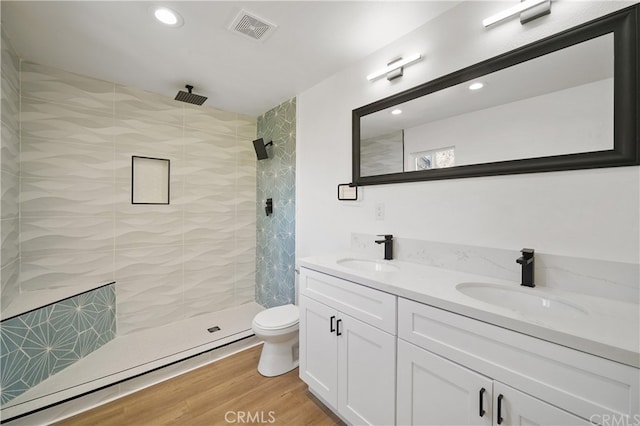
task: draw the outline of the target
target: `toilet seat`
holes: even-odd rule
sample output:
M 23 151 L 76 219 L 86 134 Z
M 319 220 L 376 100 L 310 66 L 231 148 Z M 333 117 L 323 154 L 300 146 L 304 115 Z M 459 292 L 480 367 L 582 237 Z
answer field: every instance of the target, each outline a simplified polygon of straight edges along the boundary
M 268 309 L 257 314 L 253 321 L 255 325 L 264 330 L 273 330 L 284 329 L 299 323 L 299 311 L 297 306 L 290 304 Z

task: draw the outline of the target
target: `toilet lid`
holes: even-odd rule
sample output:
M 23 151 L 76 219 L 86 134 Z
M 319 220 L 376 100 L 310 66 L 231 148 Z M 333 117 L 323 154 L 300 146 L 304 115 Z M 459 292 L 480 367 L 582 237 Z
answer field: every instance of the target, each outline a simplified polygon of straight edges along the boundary
M 275 329 L 286 328 L 299 322 L 299 311 L 297 306 L 289 304 L 267 309 L 259 313 L 255 316 L 254 321 L 257 325 L 265 329 Z

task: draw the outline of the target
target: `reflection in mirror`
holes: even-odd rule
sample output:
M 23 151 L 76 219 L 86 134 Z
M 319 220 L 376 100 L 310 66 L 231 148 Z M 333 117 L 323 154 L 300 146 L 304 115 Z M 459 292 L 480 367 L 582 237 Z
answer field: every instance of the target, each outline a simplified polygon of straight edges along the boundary
M 370 136 L 361 140 L 361 170 L 363 175 L 368 175 L 398 173 L 403 171 L 403 152 L 404 136 L 402 130 L 396 130 L 391 132 L 380 134 Z
M 533 158 L 609 150 L 613 150 L 614 102 L 614 34 L 609 33 L 518 64 L 367 115 L 361 117 L 361 176 L 368 176 Z M 471 83 L 482 83 L 482 87 L 475 90 L 470 89 Z

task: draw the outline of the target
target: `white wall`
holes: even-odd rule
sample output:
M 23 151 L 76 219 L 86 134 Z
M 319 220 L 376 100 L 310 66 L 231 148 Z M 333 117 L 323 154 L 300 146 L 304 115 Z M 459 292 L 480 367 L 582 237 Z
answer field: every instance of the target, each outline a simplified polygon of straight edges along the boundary
M 460 5 L 415 31 L 306 91 L 298 95 L 297 210 L 297 257 L 348 250 L 351 233 L 391 233 L 400 237 L 510 249 L 532 247 L 543 253 L 628 262 L 639 262 L 639 219 L 640 167 L 628 167 L 437 181 L 375 186 L 359 188 L 361 202 L 338 202 L 336 195 L 336 184 L 351 182 L 351 110 L 374 101 L 627 6 L 632 3 L 556 1 L 551 14 L 525 25 L 513 20 L 486 30 L 481 24 L 482 19 L 509 6 L 504 2 L 471 2 Z M 390 82 L 383 79 L 371 83 L 364 78 L 367 74 L 387 63 L 389 59 L 417 51 L 424 53 L 424 60 L 406 69 L 403 78 Z M 377 203 L 385 204 L 385 220 L 374 221 L 374 208 Z

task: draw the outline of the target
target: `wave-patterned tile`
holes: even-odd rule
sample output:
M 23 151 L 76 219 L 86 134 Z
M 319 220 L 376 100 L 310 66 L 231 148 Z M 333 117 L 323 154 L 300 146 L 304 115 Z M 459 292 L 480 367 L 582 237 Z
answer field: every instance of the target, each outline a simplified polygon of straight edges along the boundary
M 256 139 L 257 125 L 257 119 L 256 117 L 240 114 L 238 114 L 237 119 L 237 139 L 239 144 L 244 144 L 246 140 L 249 144 Z M 253 146 L 248 146 L 251 148 Z
M 68 72 L 58 69 L 28 62 L 21 62 L 21 97 L 26 98 L 32 98 L 97 110 L 109 113 L 113 111 L 114 105 L 114 83 L 105 81 Z
M 104 146 L 97 144 L 72 143 L 59 141 L 54 142 L 50 141 L 30 138 L 22 138 L 21 167 L 21 177 L 27 177 L 60 179 L 69 180 L 76 180 L 80 179 L 112 181 L 114 176 L 113 165 L 113 146 Z
M 20 202 L 21 216 L 25 218 L 32 217 L 86 216 L 114 216 L 114 183 L 107 181 L 84 180 L 74 181 L 52 180 L 25 178 L 21 180 Z
M 184 193 L 184 211 L 192 215 L 203 214 L 232 214 L 235 210 L 233 191 L 233 183 L 228 184 L 216 185 L 195 185 L 185 184 Z
M 114 255 L 112 250 L 103 252 L 87 252 L 55 255 L 23 255 L 21 259 L 21 287 L 24 292 L 76 287 L 81 291 L 85 291 L 88 286 L 98 286 L 114 281 Z
M 180 177 L 174 175 L 173 165 L 170 174 L 169 204 L 154 205 L 152 204 L 132 204 L 131 195 L 131 176 L 126 180 L 120 180 L 115 183 L 116 191 L 115 196 L 114 209 L 117 214 L 132 215 L 142 215 L 173 214 L 183 211 L 184 199 L 183 189 L 184 185 Z
M 256 184 L 257 168 L 256 167 L 254 157 L 249 161 L 237 162 L 236 167 L 236 176 L 237 182 L 243 185 L 247 185 L 252 186 L 255 188 Z
M 234 288 L 235 300 L 237 304 L 241 304 L 256 300 L 256 260 L 255 237 L 248 239 L 236 239 L 236 249 L 234 254 L 235 276 L 235 284 Z
M 200 158 L 205 158 L 214 161 L 226 163 L 235 161 L 235 150 L 236 142 L 235 135 L 209 132 L 204 130 L 185 128 L 183 140 L 185 147 L 189 147 L 185 151 L 185 158 L 190 160 Z
M 208 244 L 203 244 L 185 247 L 184 291 L 185 305 L 185 311 L 189 317 L 233 306 L 234 302 L 234 266 L 233 261 L 234 257 L 227 246 L 234 243 L 231 238 L 226 244 L 222 242 L 214 245 Z
M 216 241 L 211 241 L 206 244 L 185 245 L 184 250 L 184 267 L 185 273 L 199 272 L 208 272 L 210 268 L 220 268 L 232 266 L 236 255 L 234 251 L 234 242 L 233 237 L 229 237 Z M 232 273 L 224 277 L 233 280 Z
M 61 217 L 39 218 L 22 218 L 20 228 L 21 253 L 26 256 L 45 255 L 77 254 L 85 252 L 109 251 L 114 249 L 114 217 L 105 217 L 95 216 L 93 217 Z
M 116 250 L 158 246 L 163 245 L 175 246 L 183 243 L 183 218 L 181 212 L 150 215 L 130 214 L 117 213 L 115 224 L 115 244 Z
M 402 172 L 404 167 L 403 150 L 403 131 L 399 131 L 368 138 L 362 141 L 361 156 L 361 174 L 364 176 Z
M 0 159 L 1 161 L 0 170 L 17 175 L 19 175 L 20 169 L 19 155 L 20 145 L 20 139 L 18 131 L 3 124 L 1 127 L 1 146 Z
M 1 284 L 0 295 L 0 310 L 5 310 L 15 299 L 19 295 L 20 291 L 19 261 L 16 259 L 3 267 L 0 271 L 0 280 Z
M 19 88 L 19 59 L 4 29 L 1 29 L 1 59 L 0 57 L 1 70 L 6 76 L 14 87 Z
M 123 250 L 116 250 L 116 278 L 117 286 L 118 334 L 126 334 L 148 328 L 154 328 L 183 318 L 183 288 L 182 273 L 183 263 L 182 246 Z
M 3 72 L 0 84 L 1 90 L 0 96 L 1 102 L 1 108 L 0 119 L 4 125 L 8 125 L 13 129 L 19 129 L 19 120 L 20 98 L 19 92 L 17 86 L 13 86 L 8 78 L 6 78 Z
M 265 220 L 271 220 L 274 216 L 267 217 L 264 209 L 266 201 L 266 197 L 259 202 L 260 204 L 256 210 L 256 201 L 250 197 L 245 199 L 234 199 L 233 202 L 235 206 L 237 212 L 241 214 L 252 214 L 255 219 L 257 214 L 265 218 Z
M 232 241 L 234 236 L 234 232 L 235 218 L 232 212 L 223 213 L 200 215 L 185 214 L 184 221 L 184 243 L 187 245 L 199 244 L 215 242 Z
M 2 171 L 0 174 L 0 195 L 1 193 L 0 207 L 1 211 L 0 216 L 3 219 L 17 218 L 19 214 L 19 189 L 20 189 L 18 176 L 13 174 Z
M 113 115 L 111 111 L 104 111 L 53 102 L 39 99 L 26 98 L 22 101 L 20 122 L 22 137 L 81 143 L 98 144 L 104 146 L 112 146 L 115 131 Z
M 229 134 L 235 136 L 238 123 L 237 118 L 237 113 L 222 110 L 206 106 L 197 107 L 189 105 L 185 105 L 184 126 L 188 128 L 204 130 L 208 132 Z
M 1 257 L 1 266 L 3 267 L 16 261 L 19 256 L 19 219 L 16 217 L 11 219 L 4 219 L 0 221 L 1 247 L 0 255 Z
M 193 157 L 188 160 L 187 173 L 185 177 L 185 184 L 189 185 L 210 186 L 220 188 L 226 188 L 226 192 L 232 195 L 235 178 L 235 160 L 218 160 L 203 158 L 199 158 Z
M 115 140 L 116 148 L 116 178 L 120 180 L 131 179 L 131 166 L 132 156 L 138 156 L 170 160 L 170 174 L 174 178 L 182 166 L 183 158 L 182 129 L 175 126 L 139 120 L 127 120 L 125 124 L 119 123 Z
M 257 206 L 256 202 L 257 198 L 256 199 L 257 189 L 255 179 L 242 178 L 240 179 L 236 179 L 235 184 L 236 204 L 240 209 L 240 205 L 244 205 L 248 202 L 253 203 L 253 206 L 246 205 L 246 207 L 242 207 L 242 211 L 255 211 Z M 271 197 L 264 197 L 267 198 L 273 198 Z M 258 200 L 259 202 L 263 200 Z
M 158 157 L 167 156 L 175 158 L 181 158 L 184 145 L 182 138 L 183 134 L 182 125 L 154 121 L 146 119 L 124 118 L 116 118 L 116 126 L 114 130 L 117 152 L 124 155 L 144 155 L 152 157 Z
M 234 225 L 234 234 L 236 239 L 240 240 L 244 240 L 255 239 L 256 233 L 256 218 L 255 211 L 250 211 L 246 212 L 236 212 L 236 221 Z
M 224 282 L 219 279 L 216 275 L 211 275 L 204 284 L 193 289 L 185 294 L 184 310 L 186 317 L 190 318 L 198 315 L 207 314 L 232 307 L 237 306 L 232 285 L 227 289 Z M 222 270 L 219 274 L 224 277 L 229 272 Z
M 128 87 L 120 85 L 116 85 L 115 90 L 115 112 L 116 118 L 133 119 L 150 120 L 161 123 L 173 125 L 182 126 L 184 121 L 184 116 L 183 103 L 179 102 L 167 97 L 149 92 L 140 89 Z

